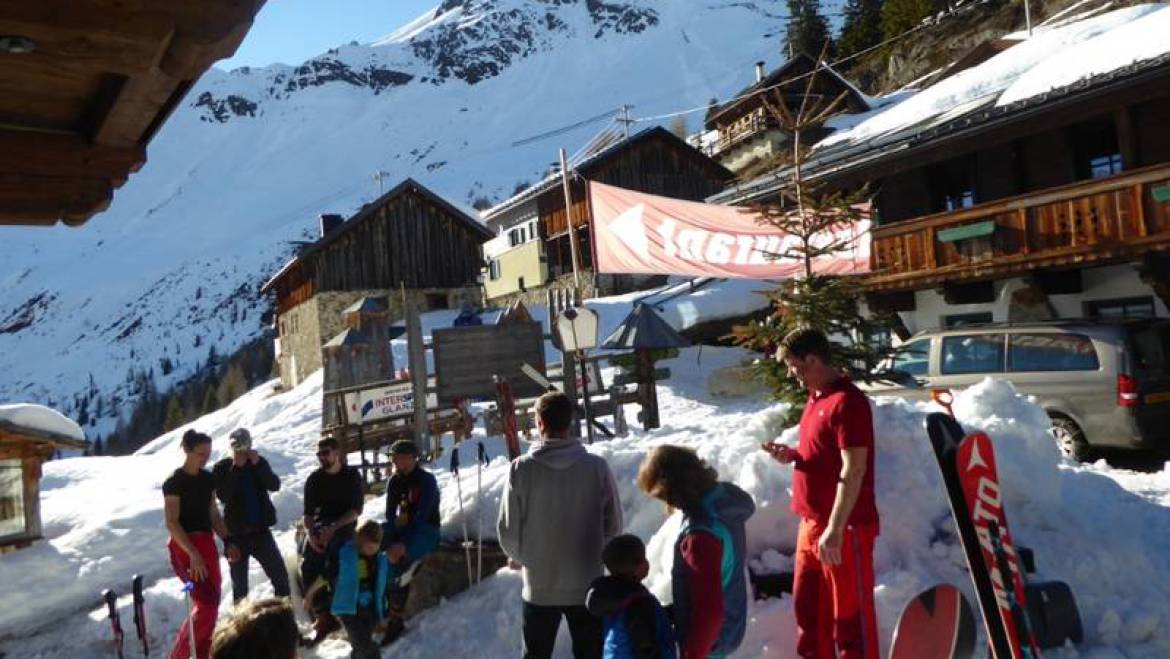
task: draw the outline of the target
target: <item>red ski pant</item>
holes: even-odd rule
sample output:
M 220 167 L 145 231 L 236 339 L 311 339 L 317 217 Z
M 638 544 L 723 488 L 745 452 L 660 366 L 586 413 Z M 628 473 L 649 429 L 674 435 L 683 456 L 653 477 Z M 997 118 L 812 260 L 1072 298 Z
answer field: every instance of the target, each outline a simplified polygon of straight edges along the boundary
M 843 534 L 842 561 L 838 566 L 821 563 L 817 551 L 817 543 L 826 526 L 805 518 L 800 525 L 795 559 L 794 600 L 797 629 L 797 654 L 804 659 L 878 659 L 877 626 L 873 599 L 874 579 L 872 553 L 877 531 L 876 526 L 847 527 Z
M 197 659 L 206 659 L 209 655 L 212 636 L 218 615 L 218 609 L 221 598 L 221 578 L 219 557 L 213 534 L 206 532 L 188 533 L 191 541 L 199 552 L 207 568 L 207 575 L 199 581 L 194 582 L 195 586 L 190 594 L 193 606 L 192 613 Z M 190 581 L 190 559 L 187 553 L 172 539 L 167 542 L 174 573 L 184 582 Z M 188 659 L 190 655 L 190 621 L 184 619 L 172 647 L 169 659 Z

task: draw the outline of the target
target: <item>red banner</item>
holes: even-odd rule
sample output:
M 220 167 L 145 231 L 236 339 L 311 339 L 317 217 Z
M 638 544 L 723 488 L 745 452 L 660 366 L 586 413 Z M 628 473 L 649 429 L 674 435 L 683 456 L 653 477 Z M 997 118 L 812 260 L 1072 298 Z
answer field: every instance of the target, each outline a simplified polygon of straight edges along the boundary
M 636 192 L 591 181 L 589 186 L 593 217 L 592 232 L 598 273 L 665 274 L 727 278 L 790 278 L 803 273 L 803 264 L 793 257 L 776 259 L 768 255 L 788 253 L 796 246 L 797 238 L 758 221 L 759 214 L 747 208 L 699 203 Z M 846 241 L 850 248 L 813 261 L 813 271 L 823 274 L 849 274 L 869 272 L 869 220 L 854 223 L 844 223 L 840 230 L 815 242 Z

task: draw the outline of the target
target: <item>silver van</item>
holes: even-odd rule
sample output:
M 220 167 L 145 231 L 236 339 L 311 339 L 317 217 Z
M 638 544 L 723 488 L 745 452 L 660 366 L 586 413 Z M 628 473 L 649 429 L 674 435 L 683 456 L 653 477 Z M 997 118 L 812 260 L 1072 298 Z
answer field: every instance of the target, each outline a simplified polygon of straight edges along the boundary
M 1034 396 L 1053 421 L 1053 432 L 1063 452 L 1081 461 L 1093 458 L 1096 449 L 1163 450 L 1170 444 L 1170 321 L 1152 319 L 1131 321 L 1066 320 L 1029 323 L 994 323 L 920 332 L 906 341 L 884 369 L 896 384 L 876 384 L 866 387 L 872 395 L 893 395 L 922 400 L 930 399 L 932 389 L 963 389 L 989 376 L 1009 381 L 1023 394 Z

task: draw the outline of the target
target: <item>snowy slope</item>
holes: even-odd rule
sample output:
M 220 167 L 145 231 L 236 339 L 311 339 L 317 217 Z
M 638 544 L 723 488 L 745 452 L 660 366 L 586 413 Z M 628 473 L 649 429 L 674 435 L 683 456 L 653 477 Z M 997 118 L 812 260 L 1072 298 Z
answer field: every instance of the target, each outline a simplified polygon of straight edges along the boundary
M 1014 537 L 1035 550 L 1041 578 L 1063 579 L 1074 586 L 1085 625 L 1086 642 L 1081 648 L 1045 653 L 1057 657 L 1133 658 L 1170 656 L 1165 604 L 1169 599 L 1170 471 L 1140 476 L 1101 465 L 1076 465 L 1061 459 L 1048 433 L 1046 415 L 1006 384 L 987 381 L 959 394 L 954 411 L 968 428 L 984 428 L 994 439 Z M 135 571 L 148 575 L 150 632 L 158 648 L 167 643 L 183 614 L 183 605 L 165 561 L 160 482 L 181 463 L 180 429 L 159 438 L 132 457 L 58 460 L 45 465 L 44 514 L 48 541 L 0 559 L 5 606 L 0 608 L 0 650 L 10 656 L 92 658 L 109 656 L 108 626 L 96 595 L 102 588 L 123 585 Z M 738 349 L 689 349 L 669 364 L 674 376 L 660 391 L 663 428 L 595 445 L 589 449 L 607 459 L 617 477 L 627 529 L 648 541 L 653 568 L 648 583 L 661 596 L 666 596 L 671 542 L 678 521 L 634 486 L 636 469 L 649 447 L 668 442 L 690 446 L 755 498 L 759 510 L 748 524 L 750 561 L 760 570 L 785 566 L 794 546 L 797 520 L 788 509 L 792 470 L 774 465 L 758 448 L 759 442 L 794 435 L 780 426 L 781 407 L 752 400 L 712 399 L 703 384 L 715 369 L 744 358 Z M 883 528 L 875 553 L 879 621 L 884 651 L 899 609 L 914 593 L 940 580 L 970 587 L 922 423 L 931 406 L 879 398 L 874 409 L 878 436 L 877 495 Z M 290 392 L 272 396 L 270 384 L 258 388 L 229 406 L 191 425 L 214 436 L 213 460 L 227 454 L 227 432 L 246 424 L 284 484 L 277 496 L 279 542 L 284 552 L 292 552 L 291 525 L 299 513 L 304 480 L 314 467 L 312 448 L 319 420 L 320 374 Z M 501 657 L 514 655 L 519 640 L 519 577 L 506 569 L 483 584 L 418 617 L 391 654 L 396 657 Z M 747 639 L 736 657 L 794 657 L 791 598 L 752 603 Z M 508 469 L 501 438 L 478 435 L 493 458 L 483 475 L 484 495 L 476 506 L 473 471 L 462 473 L 463 508 L 468 520 L 494 520 Z M 444 535 L 458 537 L 461 519 L 451 475 L 439 469 Z M 349 647 L 341 640 L 322 644 L 315 656 L 344 658 Z M 270 586 L 253 564 L 254 595 L 271 594 Z M 375 518 L 385 509 L 382 499 L 370 499 L 364 513 Z M 567 644 L 561 644 L 558 657 L 568 657 Z
M 136 395 L 131 369 L 153 374 L 161 391 L 206 362 L 211 345 L 226 353 L 261 332 L 258 286 L 290 254 L 292 241 L 312 237 L 319 212 L 350 213 L 379 193 L 374 172 L 386 171 L 385 188 L 410 175 L 456 202 L 468 203 L 474 195 L 507 196 L 518 181 L 539 179 L 561 145 L 574 152 L 605 124 L 589 124 L 551 139 L 516 148 L 511 143 L 631 103 L 637 116 L 703 105 L 713 96 L 724 98 L 751 82 L 753 61 L 780 62 L 779 10 L 769 3 L 675 0 L 445 0 L 433 11 L 373 44 L 340 46 L 297 67 L 281 66 L 209 72 L 193 89 L 150 146 L 148 164 L 117 192 L 112 207 L 79 230 L 0 228 L 0 401 L 51 403 L 76 418 L 80 398 L 96 390 L 103 399 L 102 414 L 85 429 L 90 435 L 108 433 Z M 696 129 L 701 112 L 689 117 Z

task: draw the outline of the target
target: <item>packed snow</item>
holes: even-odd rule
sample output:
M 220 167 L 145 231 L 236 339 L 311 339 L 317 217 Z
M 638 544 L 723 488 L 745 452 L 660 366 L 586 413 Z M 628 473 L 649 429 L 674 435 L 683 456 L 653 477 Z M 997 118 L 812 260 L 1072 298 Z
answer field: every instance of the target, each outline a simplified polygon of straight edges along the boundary
M 1170 655 L 1165 603 L 1170 600 L 1170 555 L 1170 473 L 1134 474 L 1098 465 L 1076 465 L 1061 458 L 1049 434 L 1046 415 L 1005 383 L 988 380 L 957 395 L 954 410 L 965 427 L 987 430 L 995 442 L 1009 517 L 1017 542 L 1035 549 L 1040 578 L 1067 580 L 1075 591 L 1087 634 L 1083 646 L 1046 653 L 1058 657 L 1162 657 Z M 186 611 L 165 557 L 160 484 L 182 461 L 179 439 L 186 426 L 160 437 L 133 456 L 73 459 L 46 463 L 43 502 L 46 541 L 0 559 L 0 577 L 8 606 L 0 608 L 0 652 L 22 657 L 105 657 L 110 655 L 109 626 L 96 594 L 108 586 L 127 590 L 132 573 L 147 574 L 150 634 L 157 654 L 167 644 Z M 636 469 L 649 448 L 667 442 L 693 447 L 721 473 L 753 495 L 759 508 L 748 527 L 750 566 L 761 574 L 789 569 L 798 521 L 789 510 L 791 470 L 773 463 L 757 446 L 777 438 L 794 442 L 794 429 L 781 425 L 782 406 L 751 398 L 718 398 L 704 384 L 720 368 L 742 362 L 747 356 L 736 348 L 690 348 L 668 363 L 673 377 L 659 388 L 663 428 L 591 445 L 590 450 L 608 460 L 618 480 L 627 530 L 647 540 L 653 569 L 646 583 L 667 600 L 669 564 L 678 519 L 635 487 Z M 877 495 L 883 528 L 875 553 L 877 607 L 884 651 L 900 608 L 918 591 L 943 580 L 972 593 L 922 422 L 932 405 L 880 398 L 875 401 Z M 213 460 L 228 454 L 227 434 L 238 425 L 251 428 L 257 446 L 283 480 L 274 501 L 278 511 L 278 541 L 285 554 L 293 553 L 292 526 L 300 512 L 303 483 L 316 464 L 312 451 L 318 434 L 322 377 L 318 373 L 293 390 L 274 395 L 272 382 L 190 425 L 213 436 Z M 502 657 L 516 654 L 520 636 L 519 575 L 505 568 L 479 585 L 412 619 L 407 634 L 385 654 L 397 657 Z M 475 470 L 462 471 L 463 519 L 450 473 L 434 464 L 441 488 L 444 537 L 460 537 L 462 520 L 486 519 L 491 533 L 508 467 L 501 439 L 476 431 L 493 458 L 483 473 L 483 496 L 475 497 Z M 792 601 L 785 597 L 752 603 L 748 635 L 736 657 L 794 657 Z M 330 639 L 306 656 L 341 658 L 349 653 L 346 641 Z M 253 596 L 271 595 L 267 580 L 253 563 Z M 365 515 L 380 517 L 385 502 L 377 497 L 366 502 Z M 568 643 L 560 643 L 557 657 L 568 657 Z M 230 605 L 230 588 L 225 588 L 224 611 Z M 129 601 L 121 601 L 124 620 L 129 614 Z M 59 634 L 68 625 L 69 641 Z
M 5 422 L 13 426 L 51 435 L 56 435 L 81 441 L 85 441 L 85 435 L 76 422 L 55 410 L 41 405 L 24 403 L 0 405 L 0 422 Z
M 959 116 L 994 102 L 999 106 L 1026 99 L 1084 78 L 1169 52 L 1170 8 L 1163 4 L 1145 4 L 1120 9 L 1061 26 L 1037 30 L 1028 38 L 977 66 L 964 70 L 929 87 L 845 130 L 838 131 L 817 144 L 817 149 L 843 143 L 859 143 L 944 116 Z M 837 119 L 838 126 L 849 126 L 848 119 Z

